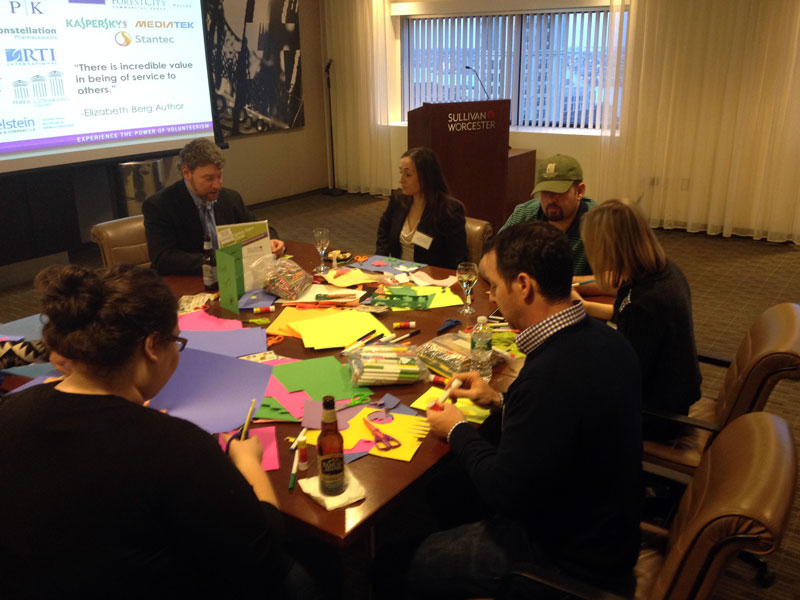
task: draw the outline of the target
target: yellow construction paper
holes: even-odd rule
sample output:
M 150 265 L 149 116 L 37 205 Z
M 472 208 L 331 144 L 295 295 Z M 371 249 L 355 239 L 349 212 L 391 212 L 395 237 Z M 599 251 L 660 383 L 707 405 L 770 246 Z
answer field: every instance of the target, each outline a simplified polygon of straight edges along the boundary
M 417 295 L 434 295 L 428 310 L 429 309 L 463 305 L 463 300 L 449 288 L 444 288 L 437 286 L 408 286 L 415 291 Z M 392 311 L 404 311 L 410 309 L 403 307 L 392 307 Z
M 458 398 L 454 405 L 464 414 L 464 418 L 469 421 L 478 424 L 483 423 L 490 413 L 490 410 L 478 406 L 468 399 L 464 398 Z M 427 405 L 430 400 L 437 400 L 444 393 L 444 388 L 432 386 L 413 402 L 410 407 L 418 410 L 427 411 Z
M 340 310 L 335 313 L 293 324 L 294 328 L 300 333 L 305 347 L 317 349 L 342 348 L 355 342 L 360 337 L 373 330 L 378 334 L 383 333 L 386 337 L 391 333 L 373 314 L 351 310 Z
M 375 274 L 369 274 L 359 269 L 348 269 L 346 273 L 336 277 L 337 270 L 332 269 L 323 276 L 327 282 L 338 287 L 347 287 L 367 283 L 375 282 L 380 277 Z
M 303 337 L 291 326 L 291 323 L 316 318 L 339 310 L 335 308 L 317 309 L 300 309 L 293 307 L 285 307 L 282 310 L 266 330 L 269 335 L 280 335 L 299 338 Z

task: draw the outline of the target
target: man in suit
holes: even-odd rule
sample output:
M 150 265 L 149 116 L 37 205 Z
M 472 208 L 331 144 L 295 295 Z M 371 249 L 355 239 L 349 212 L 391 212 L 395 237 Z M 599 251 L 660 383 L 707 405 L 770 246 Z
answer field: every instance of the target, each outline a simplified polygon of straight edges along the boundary
M 220 150 L 214 143 L 206 139 L 197 139 L 188 143 L 179 154 L 178 166 L 184 178 L 161 190 L 146 200 L 142 206 L 150 260 L 160 275 L 200 275 L 202 271 L 203 240 L 210 238 L 215 249 L 219 247 L 215 226 L 255 221 L 255 217 L 245 206 L 239 192 L 222 187 L 224 159 Z M 274 228 L 269 227 L 273 254 L 280 257 L 286 248 Z

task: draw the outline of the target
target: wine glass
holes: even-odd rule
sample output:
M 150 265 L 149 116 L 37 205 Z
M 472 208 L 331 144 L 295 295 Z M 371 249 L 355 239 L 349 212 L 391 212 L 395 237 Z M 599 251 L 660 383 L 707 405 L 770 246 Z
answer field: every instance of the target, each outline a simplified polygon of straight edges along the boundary
M 466 302 L 458 314 L 466 315 L 474 313 L 475 309 L 471 306 L 472 302 L 472 289 L 477 281 L 478 273 L 478 266 L 472 262 L 461 262 L 457 268 L 457 278 L 459 283 L 464 291 Z
M 330 241 L 330 235 L 328 227 L 317 227 L 313 229 L 313 237 L 314 243 L 320 255 L 320 265 L 314 269 L 313 273 L 326 273 L 328 270 L 324 263 L 324 256 Z

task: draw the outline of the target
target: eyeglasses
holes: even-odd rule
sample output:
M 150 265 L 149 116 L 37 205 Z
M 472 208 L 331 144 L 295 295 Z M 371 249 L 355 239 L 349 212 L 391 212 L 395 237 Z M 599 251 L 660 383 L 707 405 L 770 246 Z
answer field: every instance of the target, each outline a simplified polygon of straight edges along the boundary
M 186 338 L 178 336 L 171 335 L 167 338 L 169 342 L 170 341 L 174 342 L 179 352 L 182 352 L 188 342 Z

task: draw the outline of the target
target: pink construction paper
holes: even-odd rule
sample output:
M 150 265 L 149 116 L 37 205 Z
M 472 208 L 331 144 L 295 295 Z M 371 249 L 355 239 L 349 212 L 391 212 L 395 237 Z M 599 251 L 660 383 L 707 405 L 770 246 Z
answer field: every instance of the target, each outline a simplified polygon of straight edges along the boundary
M 316 401 L 307 396 L 308 400 L 304 402 L 302 417 L 302 426 L 309 429 L 321 429 L 322 406 L 322 402 Z M 366 406 L 362 404 L 347 408 L 337 410 L 337 419 L 338 429 L 341 431 L 349 428 L 349 421 Z M 337 408 L 350 402 L 353 399 L 344 399 L 336 402 Z
M 371 263 L 375 266 L 385 266 L 388 264 L 384 261 L 378 260 L 379 261 L 374 261 Z
M 263 450 L 262 461 L 262 467 L 264 471 L 278 470 L 280 467 L 276 436 L 276 427 L 268 427 L 252 428 L 248 430 L 248 437 L 257 437 L 261 444 Z M 219 441 L 221 449 L 225 450 L 226 445 L 221 435 Z M 236 430 L 227 433 L 233 434 Z
M 179 329 L 190 331 L 218 331 L 240 329 L 244 326 L 240 321 L 233 319 L 224 319 L 213 316 L 202 310 L 178 316 Z
M 292 392 L 288 392 L 278 379 L 273 376 L 271 376 L 264 395 L 275 398 L 295 419 L 303 419 L 304 411 L 304 405 L 310 398 L 305 391 Z M 266 364 L 274 364 L 273 360 Z M 321 411 L 320 413 L 320 422 L 321 420 Z

